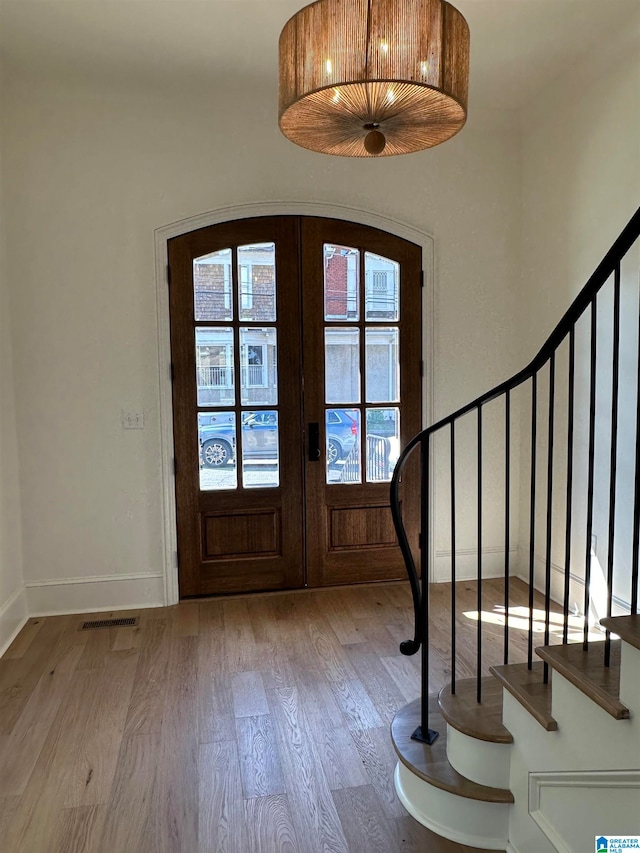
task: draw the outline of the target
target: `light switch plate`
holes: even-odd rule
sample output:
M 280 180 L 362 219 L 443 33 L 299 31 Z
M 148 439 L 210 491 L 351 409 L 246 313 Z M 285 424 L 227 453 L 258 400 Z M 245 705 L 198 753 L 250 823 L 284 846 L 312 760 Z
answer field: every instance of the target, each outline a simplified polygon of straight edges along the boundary
M 133 409 L 128 410 L 122 410 L 122 425 L 124 429 L 144 429 L 144 414 L 143 410 Z

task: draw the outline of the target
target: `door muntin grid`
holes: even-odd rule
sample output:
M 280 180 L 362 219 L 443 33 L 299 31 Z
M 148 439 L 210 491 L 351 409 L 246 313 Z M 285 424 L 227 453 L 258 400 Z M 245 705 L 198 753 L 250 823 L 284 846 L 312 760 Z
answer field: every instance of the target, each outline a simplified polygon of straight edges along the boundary
M 364 482 L 389 482 L 395 462 L 399 454 L 400 421 L 400 264 L 391 259 L 353 247 L 327 243 L 323 247 L 324 289 L 324 340 L 326 483 L 358 484 Z M 353 437 L 347 452 L 337 453 L 335 431 L 332 436 L 332 419 L 350 420 Z M 364 401 L 377 407 L 363 406 Z
M 194 259 L 193 270 L 198 436 L 199 483 L 201 491 L 277 488 L 280 484 L 280 429 L 278 403 L 278 342 L 275 243 L 269 242 L 229 247 Z

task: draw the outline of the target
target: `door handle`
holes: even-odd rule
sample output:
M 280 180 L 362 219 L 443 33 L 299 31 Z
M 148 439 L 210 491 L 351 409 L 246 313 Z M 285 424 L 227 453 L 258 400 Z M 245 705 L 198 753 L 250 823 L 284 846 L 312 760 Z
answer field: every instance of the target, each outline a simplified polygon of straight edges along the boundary
M 308 460 L 311 462 L 316 462 L 320 460 L 320 436 L 319 423 L 308 423 Z

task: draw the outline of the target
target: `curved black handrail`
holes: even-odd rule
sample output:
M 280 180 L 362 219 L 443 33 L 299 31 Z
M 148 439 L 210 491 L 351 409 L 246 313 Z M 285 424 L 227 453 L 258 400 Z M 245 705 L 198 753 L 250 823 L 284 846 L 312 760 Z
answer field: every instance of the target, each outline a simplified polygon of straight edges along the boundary
M 594 297 L 609 279 L 628 251 L 640 235 L 640 207 L 630 220 L 537 354 L 525 368 L 508 379 L 459 409 L 418 433 L 406 446 L 398 458 L 390 485 L 390 498 L 392 517 L 411 586 L 414 609 L 414 638 L 401 643 L 400 650 L 404 655 L 413 655 L 420 649 L 424 635 L 422 596 L 420 581 L 403 522 L 399 498 L 399 488 L 406 461 L 419 444 L 423 453 L 429 453 L 429 439 L 433 434 L 474 410 L 480 410 L 483 405 L 492 401 L 530 379 L 542 368 L 563 342 L 585 310 L 589 307 Z M 428 542 L 422 541 L 422 548 L 428 548 Z

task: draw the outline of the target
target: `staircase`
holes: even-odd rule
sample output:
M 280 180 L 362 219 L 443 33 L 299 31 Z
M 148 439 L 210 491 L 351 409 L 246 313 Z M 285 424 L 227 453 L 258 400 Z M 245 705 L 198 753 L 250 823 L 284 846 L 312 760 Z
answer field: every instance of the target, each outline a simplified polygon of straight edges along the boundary
M 599 836 L 640 836 L 640 617 L 638 613 L 638 568 L 640 557 L 640 214 L 638 210 L 531 364 L 508 381 L 420 433 L 406 447 L 397 463 L 391 487 L 392 512 L 413 595 L 415 635 L 400 646 L 403 654 L 422 653 L 422 696 L 397 713 L 390 732 L 398 758 L 395 781 L 398 796 L 412 817 L 442 836 L 472 847 L 516 853 L 591 853 Z M 444 513 L 448 523 L 451 589 L 450 683 L 437 694 L 429 693 L 430 576 L 434 560 L 434 518 L 441 524 Z M 474 678 L 458 678 L 456 582 L 460 577 L 457 542 L 468 536 L 468 510 L 460 510 L 459 494 L 467 495 L 475 490 L 475 579 L 477 598 Z M 487 558 L 486 495 L 503 506 L 503 606 L 493 613 L 483 611 L 482 580 L 495 576 L 495 546 Z M 402 484 L 411 466 L 419 468 L 421 525 L 418 548 L 402 524 Z M 510 602 L 509 582 L 517 574 L 529 586 L 529 608 L 516 614 Z M 490 665 L 486 621 L 503 625 L 501 664 Z M 514 551 L 512 529 L 517 516 L 527 518 L 528 543 Z M 527 661 L 515 661 L 513 632 L 526 633 Z M 495 451 L 496 423 L 500 423 L 501 450 Z M 513 487 L 517 471 L 529 489 Z M 534 608 L 536 590 L 543 596 L 543 610 Z

